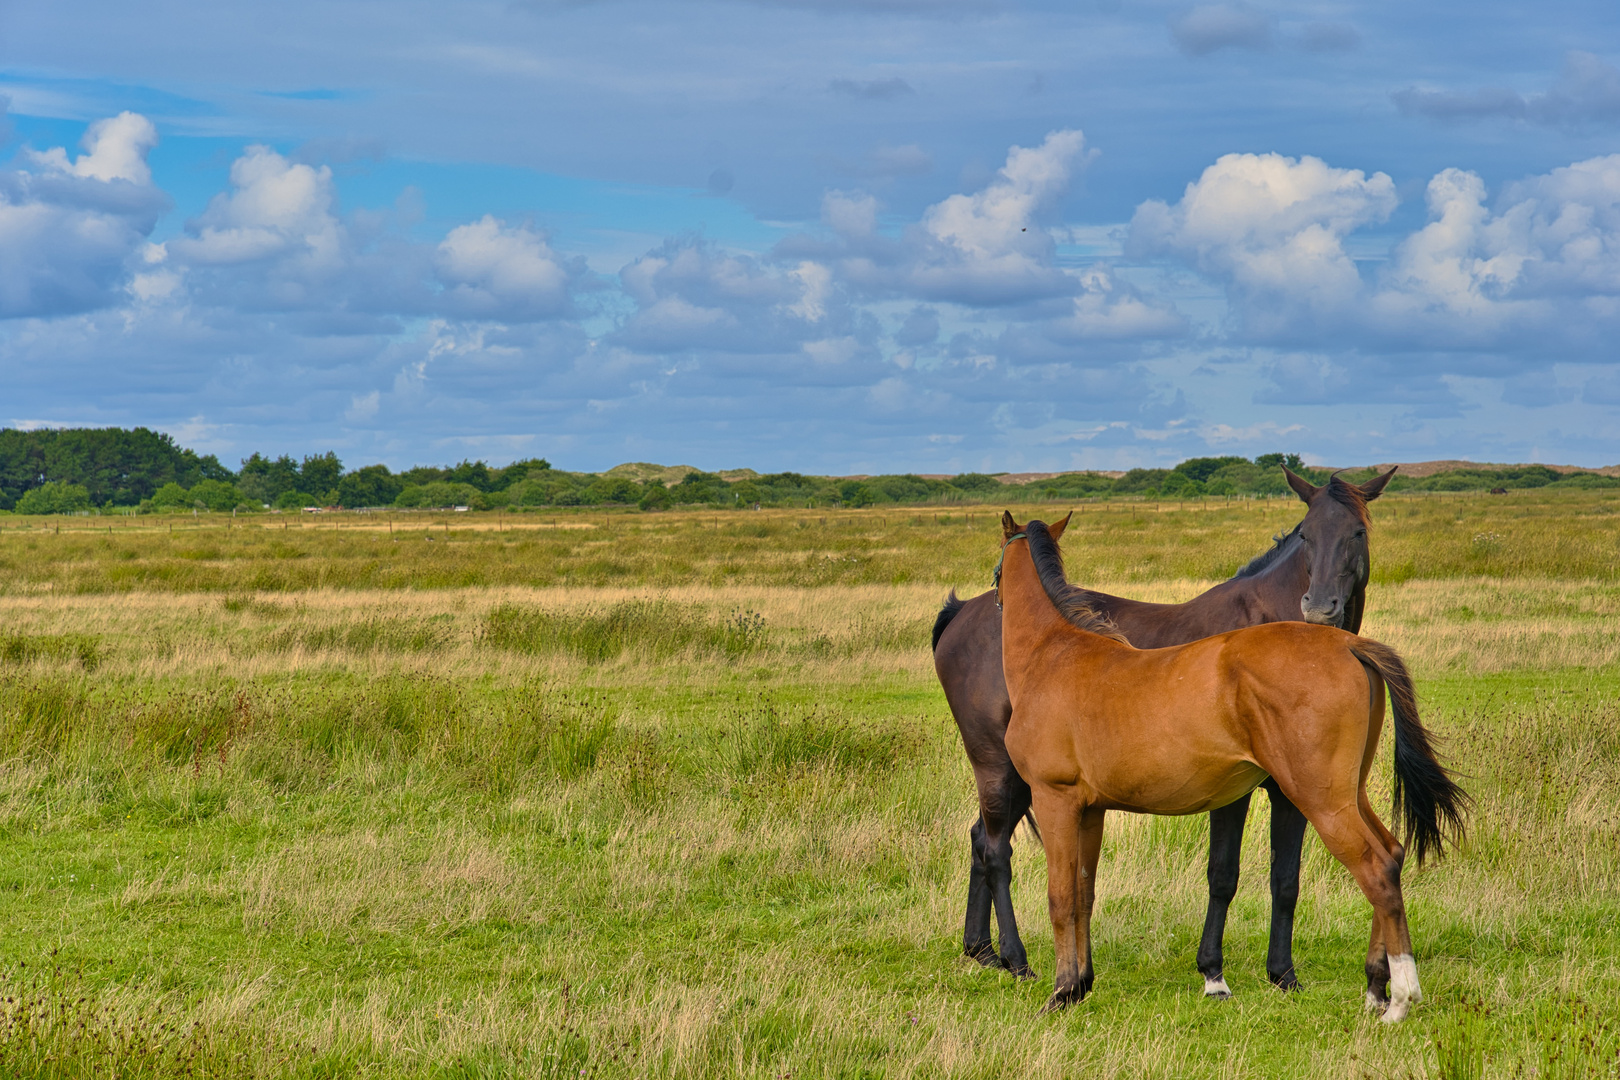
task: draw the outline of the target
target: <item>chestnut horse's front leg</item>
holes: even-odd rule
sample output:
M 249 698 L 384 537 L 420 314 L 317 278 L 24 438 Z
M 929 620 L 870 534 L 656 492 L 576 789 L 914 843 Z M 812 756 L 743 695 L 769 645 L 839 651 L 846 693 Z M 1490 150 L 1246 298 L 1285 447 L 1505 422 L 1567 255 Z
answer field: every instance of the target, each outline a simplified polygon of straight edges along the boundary
M 1047 857 L 1049 914 L 1053 925 L 1056 963 L 1053 994 L 1042 1011 L 1056 1011 L 1085 998 L 1094 982 L 1090 938 L 1090 921 L 1095 895 L 1095 876 L 1102 840 L 1103 812 L 1100 808 L 1077 805 L 1072 796 L 1035 790 L 1034 806 Z
M 1092 960 L 1091 935 L 1091 919 L 1094 906 L 1096 877 L 1103 837 L 1105 810 L 1095 806 L 1084 808 L 1080 815 L 1079 840 L 1079 867 L 1077 885 L 1079 917 L 1079 934 L 1084 953 L 1084 960 L 1079 983 L 1079 997 L 1083 998 L 1093 986 L 1095 975 Z
M 1089 987 L 1089 982 L 1083 984 L 1079 952 L 1079 931 L 1077 883 L 1080 864 L 1080 811 L 1069 797 L 1035 785 L 1032 802 L 1047 861 L 1049 915 L 1052 923 L 1056 957 L 1053 993 L 1042 1012 L 1056 1011 L 1082 998 Z

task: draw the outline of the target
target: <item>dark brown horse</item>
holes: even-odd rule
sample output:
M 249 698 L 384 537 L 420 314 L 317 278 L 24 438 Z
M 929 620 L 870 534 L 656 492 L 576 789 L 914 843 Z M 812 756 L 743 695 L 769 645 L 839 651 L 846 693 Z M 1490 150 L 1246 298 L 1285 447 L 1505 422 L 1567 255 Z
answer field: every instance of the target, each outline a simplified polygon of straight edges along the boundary
M 1395 469 L 1358 486 L 1335 477 L 1319 488 L 1284 468 L 1288 483 L 1309 508 L 1302 522 L 1229 580 L 1182 604 L 1154 604 L 1087 590 L 1088 601 L 1140 649 L 1175 645 L 1246 626 L 1299 619 L 1359 632 L 1369 568 L 1367 502 L 1379 496 Z M 963 950 L 986 965 L 1006 967 L 1017 975 L 1031 975 L 1010 898 L 1012 832 L 1030 808 L 1030 789 L 1011 764 L 1003 743 L 1012 708 L 1001 666 L 1001 619 L 992 592 L 961 602 L 952 592 L 933 629 L 936 668 L 975 774 L 981 813 L 970 832 L 972 858 Z M 1305 819 L 1269 778 L 1264 783 L 1271 804 L 1272 914 L 1266 972 L 1273 983 L 1287 989 L 1297 985 L 1291 947 Z M 1211 997 L 1230 994 L 1223 976 L 1222 940 L 1228 907 L 1236 892 L 1248 794 L 1212 813 L 1208 878 L 1209 904 L 1196 963 Z M 1000 954 L 992 946 L 990 928 L 992 908 L 999 928 Z
M 1020 528 L 1007 513 L 997 591 L 1003 610 L 1003 665 L 1014 713 L 1004 741 L 1011 760 L 1033 789 L 1032 807 L 1047 857 L 1048 897 L 1057 955 L 1051 1010 L 1082 999 L 1093 984 L 1090 925 L 1106 810 L 1175 815 L 1205 812 L 1230 804 L 1269 776 L 1315 828 L 1327 849 L 1350 871 L 1375 911 L 1366 965 L 1368 1005 L 1393 1023 L 1421 998 L 1399 876 L 1406 850 L 1372 810 L 1365 787 L 1385 718 L 1386 693 L 1394 718 L 1394 803 L 1419 860 L 1440 850 L 1444 833 L 1460 836 L 1467 797 L 1440 766 L 1417 714 L 1410 676 L 1393 649 L 1336 628 L 1290 621 L 1249 627 L 1169 648 L 1134 649 L 1090 603 L 1088 592 L 1068 585 L 1053 534 L 1038 520 Z

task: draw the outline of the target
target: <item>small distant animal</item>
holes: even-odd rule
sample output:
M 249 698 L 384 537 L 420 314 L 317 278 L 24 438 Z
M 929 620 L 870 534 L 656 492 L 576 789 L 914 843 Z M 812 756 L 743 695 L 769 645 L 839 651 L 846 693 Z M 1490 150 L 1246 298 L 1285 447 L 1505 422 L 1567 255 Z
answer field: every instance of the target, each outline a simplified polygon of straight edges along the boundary
M 1504 495 L 1508 494 L 1508 490 L 1503 487 L 1495 487 L 1489 490 L 1489 494 L 1494 495 Z

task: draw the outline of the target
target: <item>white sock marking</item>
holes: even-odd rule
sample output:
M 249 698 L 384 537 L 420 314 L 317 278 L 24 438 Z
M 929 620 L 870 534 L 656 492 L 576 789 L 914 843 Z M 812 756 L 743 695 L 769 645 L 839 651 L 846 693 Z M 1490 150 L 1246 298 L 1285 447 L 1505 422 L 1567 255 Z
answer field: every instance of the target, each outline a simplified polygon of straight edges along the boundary
M 1206 976 L 1204 991 L 1205 996 L 1214 997 L 1229 997 L 1231 992 L 1223 976 L 1212 979 Z
M 1420 1002 L 1422 998 L 1414 957 L 1410 954 L 1389 956 L 1391 1004 L 1383 1019 L 1387 1022 L 1394 1022 L 1404 1019 L 1411 1005 Z

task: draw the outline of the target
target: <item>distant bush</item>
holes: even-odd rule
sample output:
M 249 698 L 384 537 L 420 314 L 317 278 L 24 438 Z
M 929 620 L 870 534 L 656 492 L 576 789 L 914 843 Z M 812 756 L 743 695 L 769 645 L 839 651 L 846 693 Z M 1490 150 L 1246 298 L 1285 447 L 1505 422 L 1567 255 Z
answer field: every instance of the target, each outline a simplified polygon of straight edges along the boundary
M 1620 478 L 1591 473 L 1576 473 L 1546 485 L 1550 488 L 1570 488 L 1591 489 L 1620 487 Z
M 217 512 L 229 512 L 240 507 L 249 507 L 249 503 L 235 486 L 228 482 L 210 479 L 206 479 L 199 482 L 190 489 L 189 495 L 194 506 Z
M 470 484 L 436 481 L 422 485 L 413 485 L 405 487 L 396 499 L 394 505 L 403 508 L 433 509 L 466 506 L 472 509 L 486 509 L 488 504 L 482 492 Z
M 645 483 L 643 493 L 638 503 L 639 510 L 648 511 L 655 511 L 668 509 L 672 504 L 672 499 L 664 483 L 658 480 L 651 480 Z
M 191 505 L 191 499 L 189 491 L 175 482 L 169 482 L 162 486 L 150 499 L 150 507 L 155 510 L 170 510 L 189 509 Z
M 1398 472 L 1388 490 L 1397 491 L 1473 492 L 1502 488 L 1510 491 L 1541 488 L 1578 489 L 1620 487 L 1620 479 L 1587 472 L 1560 473 L 1540 464 L 1492 469 L 1459 469 L 1436 473 L 1426 477 L 1404 477 Z
M 90 509 L 91 502 L 88 490 L 84 486 L 60 482 L 49 482 L 25 492 L 18 499 L 14 509 L 14 513 L 39 515 L 76 513 Z
M 276 509 L 284 511 L 298 510 L 305 507 L 322 505 L 319 499 L 300 491 L 291 490 L 285 491 L 276 498 L 274 505 Z

